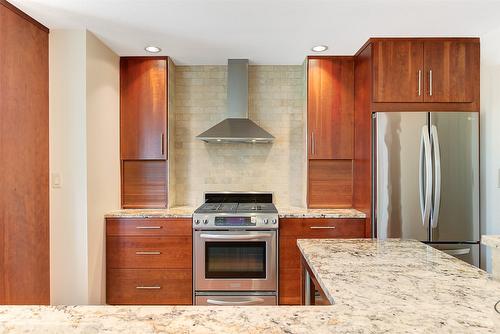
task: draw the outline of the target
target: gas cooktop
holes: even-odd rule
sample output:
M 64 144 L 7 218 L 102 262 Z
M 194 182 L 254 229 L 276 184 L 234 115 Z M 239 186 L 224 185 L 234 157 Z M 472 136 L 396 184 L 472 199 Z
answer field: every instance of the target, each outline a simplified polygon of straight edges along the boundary
M 220 229 L 239 228 L 254 229 L 269 228 L 273 229 L 278 228 L 278 212 L 272 201 L 272 194 L 268 193 L 207 193 L 205 196 L 205 203 L 195 210 L 193 217 L 193 227 L 196 229 Z
M 274 204 L 270 203 L 205 203 L 196 210 L 195 213 L 259 213 L 273 213 L 277 214 L 278 212 Z

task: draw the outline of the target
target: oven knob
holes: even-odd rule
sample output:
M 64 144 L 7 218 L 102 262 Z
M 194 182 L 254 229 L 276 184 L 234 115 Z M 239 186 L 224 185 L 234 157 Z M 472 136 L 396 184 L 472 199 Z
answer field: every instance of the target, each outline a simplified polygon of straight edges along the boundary
M 264 224 L 268 224 L 269 222 L 270 221 L 266 218 L 264 219 L 263 220 Z
M 203 222 L 205 225 L 208 224 L 208 219 L 204 219 Z
M 272 219 L 272 224 L 277 224 L 277 219 Z
M 195 222 L 196 225 L 200 224 L 200 220 L 198 219 L 196 219 Z

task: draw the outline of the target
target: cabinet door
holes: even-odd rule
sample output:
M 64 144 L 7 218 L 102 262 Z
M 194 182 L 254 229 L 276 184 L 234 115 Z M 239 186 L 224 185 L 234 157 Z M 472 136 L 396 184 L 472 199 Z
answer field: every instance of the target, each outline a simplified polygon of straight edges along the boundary
M 151 159 L 162 160 L 166 159 L 167 109 L 167 59 L 141 57 L 122 58 L 120 63 L 121 87 L 121 159 Z
M 423 102 L 423 42 L 419 41 L 405 40 L 387 40 L 383 41 L 378 41 L 373 44 L 373 102 Z
M 443 102 L 447 103 L 454 102 L 474 102 L 476 93 L 476 87 L 479 87 L 480 55 L 479 42 L 449 41 L 425 41 L 424 46 L 425 90 L 424 102 Z
M 306 218 L 289 218 L 287 219 L 280 219 L 279 258 L 279 305 L 300 305 L 302 292 L 302 274 L 300 262 L 300 251 L 297 245 L 297 239 L 346 238 L 364 238 L 365 219 L 346 219 Z
M 352 57 L 325 57 L 308 59 L 308 153 L 309 159 L 352 159 L 353 153 L 354 95 L 354 62 Z

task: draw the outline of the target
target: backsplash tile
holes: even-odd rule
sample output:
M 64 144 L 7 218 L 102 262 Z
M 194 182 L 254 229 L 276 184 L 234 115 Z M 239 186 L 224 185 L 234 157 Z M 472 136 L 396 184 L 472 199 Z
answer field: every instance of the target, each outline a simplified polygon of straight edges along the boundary
M 306 122 L 305 73 L 303 66 L 249 66 L 249 115 L 251 119 L 276 137 L 273 144 L 232 143 L 228 144 L 208 144 L 194 137 L 226 118 L 227 84 L 227 66 L 177 66 L 175 72 L 175 109 L 173 141 L 173 157 L 175 185 L 175 205 L 199 205 L 203 199 L 203 193 L 207 191 L 272 191 L 275 196 L 275 202 L 279 205 L 305 206 L 305 177 L 306 167 L 305 126 Z

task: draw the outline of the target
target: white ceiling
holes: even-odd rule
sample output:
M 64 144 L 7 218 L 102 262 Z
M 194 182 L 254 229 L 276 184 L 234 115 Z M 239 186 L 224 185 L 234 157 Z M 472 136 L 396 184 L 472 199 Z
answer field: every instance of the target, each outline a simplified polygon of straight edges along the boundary
M 313 45 L 326 44 L 331 48 L 323 54 L 346 55 L 354 54 L 369 37 L 400 36 L 478 36 L 500 25 L 500 1 L 487 0 L 313 0 L 113 0 L 8 0 L 52 29 L 71 28 L 85 28 L 92 32 L 120 55 L 145 55 L 144 46 L 151 44 L 163 48 L 162 54 L 171 56 L 177 64 L 226 64 L 228 58 L 249 58 L 252 64 L 301 64 Z

